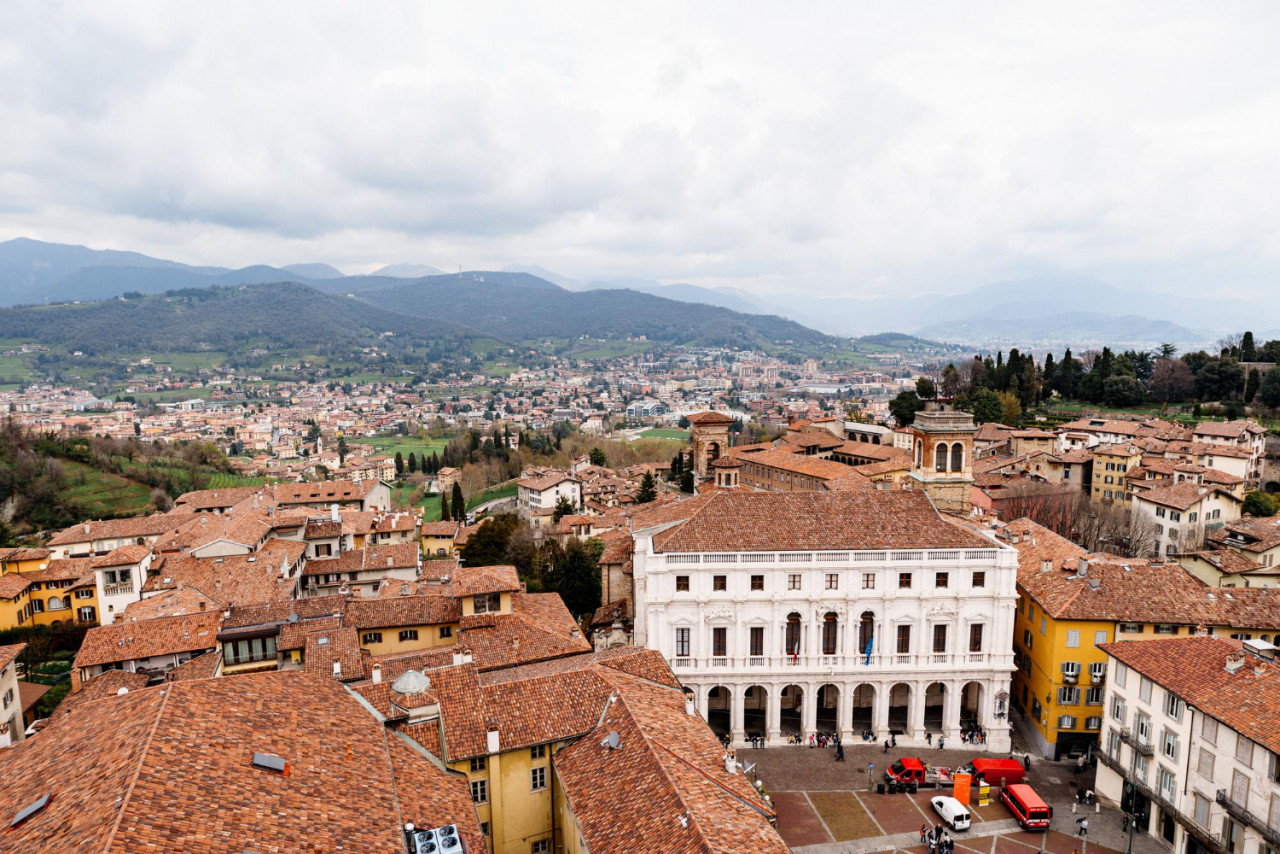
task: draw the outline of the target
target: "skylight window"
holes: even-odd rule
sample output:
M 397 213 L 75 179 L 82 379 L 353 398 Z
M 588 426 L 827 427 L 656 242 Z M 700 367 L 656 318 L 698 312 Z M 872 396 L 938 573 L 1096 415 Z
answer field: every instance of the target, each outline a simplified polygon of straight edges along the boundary
M 15 817 L 10 825 L 11 829 L 18 826 L 31 817 L 44 810 L 51 798 L 51 793 L 47 793 L 20 811 Z
M 282 758 L 273 754 L 254 752 L 252 762 L 253 766 L 261 769 L 283 774 L 287 773 L 287 762 Z

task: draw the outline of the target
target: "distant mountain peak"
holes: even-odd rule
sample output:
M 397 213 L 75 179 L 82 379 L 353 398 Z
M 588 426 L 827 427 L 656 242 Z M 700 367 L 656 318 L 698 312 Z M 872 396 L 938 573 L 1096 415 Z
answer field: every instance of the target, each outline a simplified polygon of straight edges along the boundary
M 383 266 L 368 275 L 396 278 L 420 278 L 428 276 L 443 275 L 444 271 L 432 266 L 412 263 L 399 263 Z

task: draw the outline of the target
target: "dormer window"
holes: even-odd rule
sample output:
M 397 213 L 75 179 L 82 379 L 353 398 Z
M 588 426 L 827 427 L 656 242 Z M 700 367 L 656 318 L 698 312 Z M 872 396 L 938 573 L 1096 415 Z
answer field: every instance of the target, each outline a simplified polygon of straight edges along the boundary
M 496 613 L 501 610 L 501 595 L 497 593 L 473 596 L 474 610 L 475 614 Z

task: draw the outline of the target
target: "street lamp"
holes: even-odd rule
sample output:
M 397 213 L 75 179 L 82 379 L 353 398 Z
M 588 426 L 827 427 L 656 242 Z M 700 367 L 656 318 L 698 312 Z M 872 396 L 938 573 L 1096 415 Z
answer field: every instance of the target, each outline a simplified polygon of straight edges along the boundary
M 1128 796 L 1129 809 L 1128 824 L 1128 841 L 1126 854 L 1132 854 L 1134 833 L 1136 822 L 1136 795 L 1135 788 L 1132 783 L 1125 783 L 1124 790 Z

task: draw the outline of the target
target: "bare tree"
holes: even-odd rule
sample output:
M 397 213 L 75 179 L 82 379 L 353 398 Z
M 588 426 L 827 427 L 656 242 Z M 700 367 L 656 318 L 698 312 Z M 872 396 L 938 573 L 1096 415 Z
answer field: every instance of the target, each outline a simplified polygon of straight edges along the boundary
M 1069 536 L 1072 530 L 1072 523 L 1077 507 L 1078 489 L 1037 481 L 1028 481 L 1017 486 L 999 491 L 997 505 L 1003 519 L 1009 520 L 1026 517 L 1061 536 Z
M 1146 557 L 1154 554 L 1158 541 L 1154 521 L 1121 504 L 1099 504 L 1081 493 L 1076 500 L 1073 530 L 1069 538 L 1090 552 L 1103 552 L 1123 557 Z

